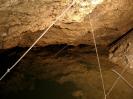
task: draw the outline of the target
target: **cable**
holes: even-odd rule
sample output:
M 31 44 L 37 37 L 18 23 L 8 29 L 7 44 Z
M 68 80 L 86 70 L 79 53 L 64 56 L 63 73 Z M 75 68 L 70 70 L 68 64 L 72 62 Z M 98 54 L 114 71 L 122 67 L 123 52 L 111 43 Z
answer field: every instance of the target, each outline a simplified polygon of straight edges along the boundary
M 60 49 L 57 53 L 55 53 L 54 57 L 55 57 L 59 54 L 65 49 L 69 46 L 67 45 L 64 46 L 64 47 Z
M 115 70 L 113 69 L 112 71 L 118 75 L 129 87 L 133 89 L 133 85 L 128 82 L 122 75 Z
M 120 78 L 120 76 L 117 78 L 116 79 L 107 93 L 107 96 L 111 93 L 113 89 L 116 85 L 118 82 Z M 121 75 L 123 75 L 126 70 L 129 66 L 128 64 L 126 67 L 125 65 L 125 69 L 124 67 L 120 74 Z M 125 54 L 125 56 L 127 60 L 128 61 L 129 61 L 127 56 Z
M 89 15 L 89 20 L 91 29 L 92 37 L 93 35 L 93 40 L 95 48 L 97 59 L 98 64 L 99 68 L 100 74 L 102 85 L 103 90 L 104 94 L 104 99 L 106 99 L 106 95 L 105 86 L 103 78 L 103 76 L 101 68 L 100 58 L 99 57 L 97 45 L 95 35 L 94 29 L 91 21 L 90 14 Z
M 62 12 L 60 16 L 57 17 L 55 21 L 53 21 L 45 31 L 39 36 L 36 40 L 28 49 L 15 63 L 11 66 L 12 67 L 7 69 L 7 70 L 1 78 L 0 76 L 0 81 L 14 68 L 25 56 L 36 44 L 48 31 L 62 16 L 75 4 L 75 0 L 73 0 L 71 4 Z

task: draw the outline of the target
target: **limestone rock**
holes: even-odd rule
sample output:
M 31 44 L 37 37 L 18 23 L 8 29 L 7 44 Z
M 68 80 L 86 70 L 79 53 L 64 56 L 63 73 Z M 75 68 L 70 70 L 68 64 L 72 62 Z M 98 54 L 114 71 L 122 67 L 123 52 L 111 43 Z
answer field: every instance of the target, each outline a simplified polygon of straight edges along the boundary
M 76 2 L 68 12 L 50 29 L 46 34 L 36 45 L 37 46 L 45 46 L 51 44 L 69 44 L 73 45 L 82 44 L 93 44 L 92 39 L 90 23 L 90 21 L 92 22 L 94 31 L 95 32 L 97 41 L 99 45 L 108 45 L 126 32 L 130 29 L 132 28 L 133 24 L 133 0 L 80 0 L 76 0 Z M 29 47 L 50 24 L 50 23 L 56 19 L 56 17 L 62 13 L 63 9 L 67 8 L 72 2 L 72 0 L 0 0 L 0 49 L 12 48 L 13 47 L 18 46 L 25 47 Z M 90 20 L 89 18 L 90 15 Z

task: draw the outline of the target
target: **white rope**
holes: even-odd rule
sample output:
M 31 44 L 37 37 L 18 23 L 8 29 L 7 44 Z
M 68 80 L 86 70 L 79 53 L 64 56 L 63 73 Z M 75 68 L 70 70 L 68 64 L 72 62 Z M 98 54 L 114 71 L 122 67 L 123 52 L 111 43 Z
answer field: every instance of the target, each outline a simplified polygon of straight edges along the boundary
M 118 82 L 120 78 L 120 76 L 117 78 L 116 79 L 107 93 L 107 96 L 111 93 L 113 89 L 116 85 Z M 123 75 L 126 70 L 129 66 L 130 65 L 128 65 L 124 67 L 120 74 L 121 75 Z M 130 60 L 128 58 L 125 54 L 125 58 L 127 59 L 128 62 Z
M 128 81 L 119 73 L 115 70 L 113 69 L 112 71 L 118 75 L 129 87 L 133 89 L 133 85 L 128 82 L 130 81 Z
M 7 69 L 7 72 L 3 73 L 5 74 L 0 78 L 1 81 L 15 66 L 25 57 L 25 56 L 36 44 L 48 31 L 62 16 L 75 4 L 75 0 L 73 0 L 71 4 L 62 12 L 60 16 L 57 17 L 55 21 L 52 22 L 49 26 L 37 39 L 28 49 L 15 63 L 11 66 L 12 67 Z
M 57 53 L 55 53 L 54 57 L 55 57 L 59 54 L 65 49 L 69 46 L 67 45 L 64 46 L 64 47 L 60 49 Z
M 100 74 L 102 85 L 104 95 L 104 99 L 106 99 L 106 95 L 105 86 L 104 82 L 103 77 L 101 66 L 100 60 L 98 52 L 97 44 L 95 36 L 95 34 L 92 22 L 91 23 L 90 13 L 89 15 L 89 20 L 91 29 L 92 37 L 93 35 L 93 40 L 94 44 L 97 57 L 97 60 L 99 68 Z
M 54 57 L 58 56 L 58 54 L 59 54 L 65 49 L 68 47 L 69 47 L 69 45 L 65 45 L 65 46 L 55 53 Z M 85 32 L 84 35 L 79 36 L 80 37 L 86 36 L 85 35 L 89 32 Z M 77 40 L 76 38 L 74 42 L 77 42 L 78 37 L 77 36 Z M 87 31 L 86 28 L 85 30 Z
M 111 93 L 113 89 L 116 85 L 121 77 L 120 76 L 117 78 L 116 79 L 107 93 L 107 96 Z M 121 75 L 123 75 L 127 68 L 126 66 L 120 74 Z

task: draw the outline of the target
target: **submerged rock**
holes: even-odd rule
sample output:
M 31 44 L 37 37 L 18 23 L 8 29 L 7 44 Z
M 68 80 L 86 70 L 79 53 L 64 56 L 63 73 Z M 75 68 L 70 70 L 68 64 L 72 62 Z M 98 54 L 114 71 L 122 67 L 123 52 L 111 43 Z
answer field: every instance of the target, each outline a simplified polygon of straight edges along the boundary
M 53 50 L 48 50 L 53 48 L 50 45 L 50 48 L 33 48 L 31 52 L 0 82 L 0 99 L 43 99 L 96 99 L 104 99 L 102 87 L 99 70 L 97 62 L 96 57 L 95 51 L 93 51 L 91 46 L 68 47 L 68 48 L 63 50 L 60 54 L 54 56 L 56 52 L 53 52 Z M 105 86 L 106 91 L 108 91 L 117 77 L 118 76 L 111 71 L 114 65 L 110 62 L 109 62 L 106 54 L 105 53 L 106 51 L 101 50 L 103 51 L 99 51 L 99 54 L 101 65 Z M 121 80 L 119 80 L 118 84 L 108 97 L 108 99 L 122 99 L 132 99 L 133 97 L 133 93 L 132 89 L 128 86 Z M 132 84 L 133 84 L 133 78 L 132 80 L 133 75 L 132 75 L 128 72 L 126 72 L 124 77 Z M 116 67 L 113 68 L 119 72 L 121 71 Z M 57 48 L 56 44 L 54 48 L 52 49 Z M 1 97 L 3 96 L 4 98 Z

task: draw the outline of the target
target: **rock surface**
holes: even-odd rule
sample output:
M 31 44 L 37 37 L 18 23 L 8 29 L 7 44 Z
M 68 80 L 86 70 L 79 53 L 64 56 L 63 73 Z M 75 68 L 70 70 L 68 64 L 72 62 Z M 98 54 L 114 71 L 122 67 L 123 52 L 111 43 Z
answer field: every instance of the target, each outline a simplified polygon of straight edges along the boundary
M 110 49 L 110 53 L 109 57 L 112 62 L 118 64 L 118 65 L 126 68 L 126 66 L 128 70 L 129 69 L 131 71 L 133 71 L 133 30 L 129 32 L 126 36 L 121 39 Z
M 43 38 L 38 42 L 36 46 L 43 46 L 51 44 L 68 44 L 72 45 L 83 44 L 92 44 L 92 39 L 89 16 L 93 25 L 94 31 L 96 35 L 97 41 L 98 39 L 98 44 L 103 45 L 107 45 L 132 28 L 133 24 L 133 0 L 94 0 L 90 1 L 84 0 L 76 0 L 76 2 L 74 6 L 69 10 L 71 11 L 67 11 L 66 15 L 51 28 Z M 54 21 L 57 16 L 73 1 L 71 0 L 5 0 L 1 0 L 0 3 L 0 18 L 1 16 L 0 23 L 0 49 L 4 49 L 11 48 L 16 46 L 27 47 L 25 46 L 30 46 L 35 40 L 49 25 L 52 21 Z

